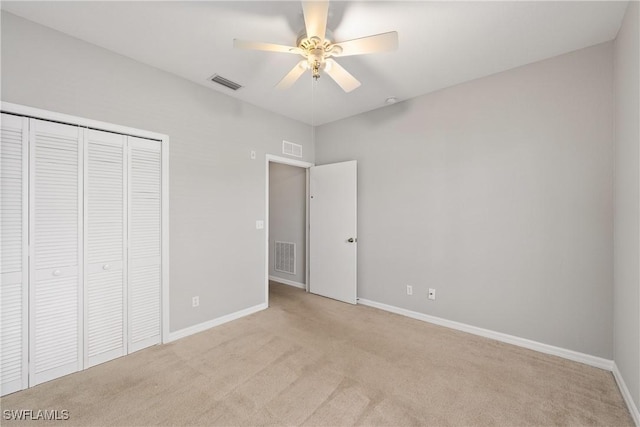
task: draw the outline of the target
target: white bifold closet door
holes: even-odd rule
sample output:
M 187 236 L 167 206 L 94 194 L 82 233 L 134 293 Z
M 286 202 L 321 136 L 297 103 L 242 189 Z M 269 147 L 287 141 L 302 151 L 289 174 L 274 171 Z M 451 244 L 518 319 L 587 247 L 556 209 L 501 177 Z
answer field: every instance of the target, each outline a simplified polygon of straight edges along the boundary
M 1 387 L 1 394 L 5 395 L 28 387 L 28 366 L 27 362 L 28 342 L 28 226 L 28 118 L 2 114 L 0 125 L 1 132 L 0 143 L 0 308 L 0 346 L 2 352 L 0 369 Z
M 82 369 L 81 345 L 82 331 L 82 233 L 83 214 L 82 209 L 83 175 L 82 170 L 83 146 L 82 142 L 84 129 L 78 127 L 31 119 L 30 125 L 30 232 L 31 260 L 30 264 L 29 319 L 29 382 L 30 386 Z
M 129 240 L 128 263 L 128 314 L 128 353 L 159 343 L 161 336 L 161 209 L 161 142 L 132 137 L 128 137 L 129 198 L 128 203 L 128 236 Z
M 162 248 L 162 142 L 53 122 L 2 113 L 0 147 L 0 364 L 1 396 L 128 354 L 161 342 Z
M 126 228 L 126 136 L 97 130 L 86 130 L 85 135 L 85 269 L 84 292 L 84 364 L 85 368 L 119 357 L 127 353 L 126 348 L 126 238 L 125 234 Z

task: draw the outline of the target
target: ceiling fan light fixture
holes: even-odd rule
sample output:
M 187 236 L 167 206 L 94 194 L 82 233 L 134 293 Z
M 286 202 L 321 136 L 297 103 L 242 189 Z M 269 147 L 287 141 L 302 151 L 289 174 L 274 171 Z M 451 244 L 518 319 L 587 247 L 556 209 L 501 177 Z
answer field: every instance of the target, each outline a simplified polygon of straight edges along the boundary
M 310 64 L 312 72 L 312 77 L 316 80 L 318 80 L 320 76 L 320 71 L 323 67 L 325 63 L 318 60 L 312 60 L 314 61 Z

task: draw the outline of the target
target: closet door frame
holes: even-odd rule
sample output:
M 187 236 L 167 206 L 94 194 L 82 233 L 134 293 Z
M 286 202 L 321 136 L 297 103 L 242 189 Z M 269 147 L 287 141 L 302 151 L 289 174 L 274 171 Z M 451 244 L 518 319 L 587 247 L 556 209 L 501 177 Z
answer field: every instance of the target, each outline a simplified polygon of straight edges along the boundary
M 161 262 L 162 266 L 161 275 L 161 342 L 166 343 L 170 341 L 169 296 L 169 172 L 169 136 L 164 134 L 119 125 L 36 108 L 7 102 L 0 102 L 0 108 L 1 112 L 32 118 L 51 121 L 104 131 L 118 133 L 135 137 L 154 140 L 161 143 L 161 190 L 162 194 L 161 207 Z M 30 261 L 32 248 L 29 248 Z M 30 175 L 30 169 L 26 173 Z M 27 216 L 30 209 L 27 209 Z

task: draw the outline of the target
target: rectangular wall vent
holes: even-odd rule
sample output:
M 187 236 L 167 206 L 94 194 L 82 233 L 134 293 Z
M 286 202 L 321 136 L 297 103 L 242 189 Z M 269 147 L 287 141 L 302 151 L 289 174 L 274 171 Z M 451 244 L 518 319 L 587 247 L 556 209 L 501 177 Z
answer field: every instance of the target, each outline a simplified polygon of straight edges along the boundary
M 296 274 L 296 247 L 295 243 L 287 242 L 275 241 L 274 269 L 277 271 L 287 273 L 294 275 Z
M 282 150 L 283 154 L 284 154 L 296 157 L 302 158 L 302 146 L 285 140 L 283 140 Z
M 239 89 L 243 86 L 239 84 L 223 77 L 216 74 L 214 74 L 210 79 L 211 81 L 226 87 L 234 91 Z

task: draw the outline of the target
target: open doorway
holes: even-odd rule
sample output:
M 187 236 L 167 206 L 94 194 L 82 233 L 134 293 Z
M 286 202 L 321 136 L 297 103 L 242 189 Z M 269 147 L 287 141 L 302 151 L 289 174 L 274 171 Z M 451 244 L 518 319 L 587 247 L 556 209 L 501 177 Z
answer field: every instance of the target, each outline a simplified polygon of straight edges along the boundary
M 308 291 L 308 192 L 309 185 L 308 169 L 314 164 L 281 157 L 268 155 L 266 159 L 266 266 L 265 301 L 269 301 L 269 280 L 304 289 Z
M 266 158 L 265 285 L 265 302 L 269 304 L 269 276 L 285 284 L 304 288 L 308 292 L 352 304 L 357 304 L 357 161 L 353 160 L 317 166 L 309 163 L 267 154 Z M 274 210 L 270 207 L 278 203 L 288 204 L 280 199 L 276 201 L 269 200 L 271 191 L 291 196 L 297 207 L 288 209 L 297 213 L 294 221 L 287 213 L 287 206 Z M 271 163 L 289 165 L 299 169 L 293 170 L 278 168 L 278 180 L 285 181 L 283 188 L 270 188 Z M 304 215 L 304 241 L 301 236 L 299 225 Z M 286 184 L 294 176 L 299 176 L 297 184 Z M 304 214 L 300 214 L 302 207 L 299 194 L 304 196 Z M 270 213 L 277 217 L 278 225 L 270 220 Z M 301 177 L 304 170 L 305 186 L 303 193 Z M 280 229 L 271 232 L 271 227 Z M 290 227 L 292 223 L 299 224 Z
M 306 178 L 306 170 L 299 167 L 270 161 L 269 166 L 269 258 L 269 280 L 301 288 L 306 289 Z

